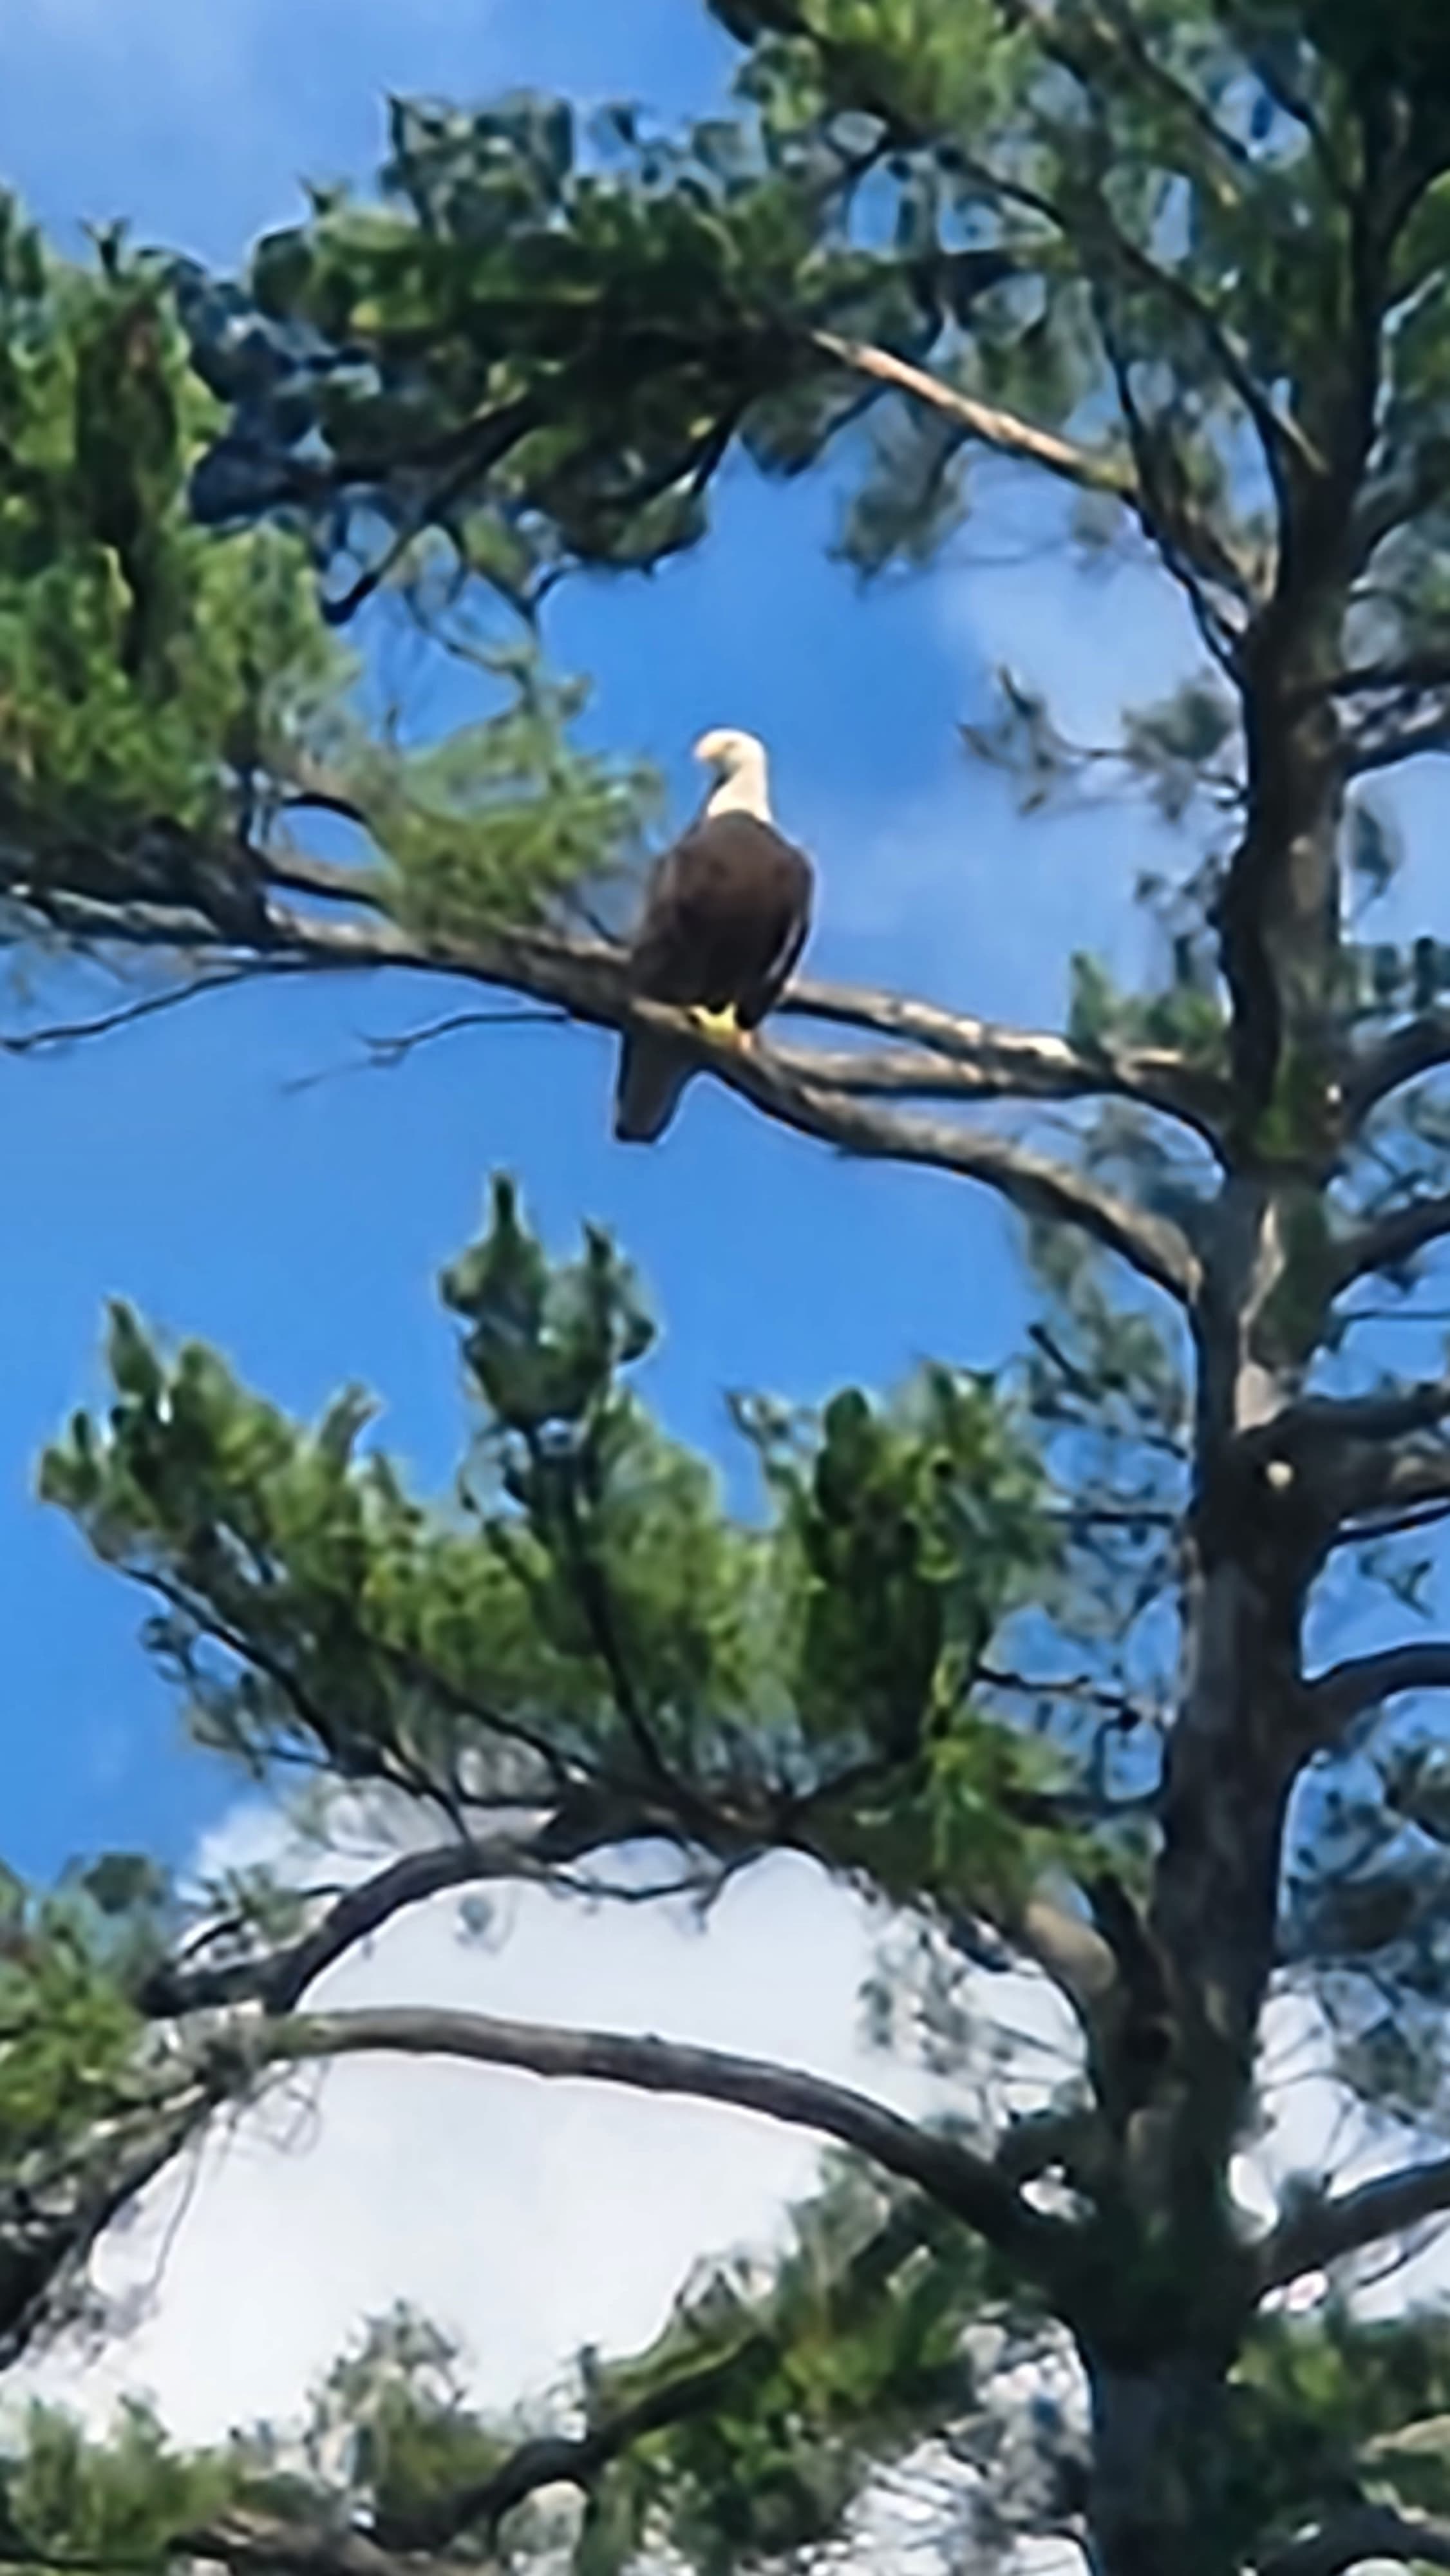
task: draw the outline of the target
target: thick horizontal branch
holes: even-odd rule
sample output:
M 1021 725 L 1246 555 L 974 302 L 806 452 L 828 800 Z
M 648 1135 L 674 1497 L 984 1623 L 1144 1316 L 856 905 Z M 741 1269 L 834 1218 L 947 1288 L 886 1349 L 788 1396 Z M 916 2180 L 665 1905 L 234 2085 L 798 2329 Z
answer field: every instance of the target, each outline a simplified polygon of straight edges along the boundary
M 1347 734 L 1344 751 L 1344 767 L 1347 778 L 1367 777 L 1418 758 L 1450 751 L 1450 711 L 1443 706 L 1421 716 L 1396 723 L 1381 719 Z
M 1300 2207 L 1264 2240 L 1255 2253 L 1255 2285 L 1261 2294 L 1405 2232 L 1450 2211 L 1450 2156 L 1369 2180 L 1350 2190 Z
M 1321 1500 L 1332 1504 L 1336 1526 L 1332 1543 L 1337 1546 L 1393 1535 L 1397 1530 L 1429 1525 L 1450 1503 L 1450 1437 L 1440 1430 L 1396 1443 L 1370 1441 L 1343 1445 L 1313 1465 Z
M 608 945 L 505 930 L 458 945 L 421 945 L 387 924 L 312 921 L 279 913 L 275 931 L 291 952 L 305 954 L 321 967 L 385 965 L 455 973 L 557 1003 L 578 1020 L 617 1029 L 642 1018 L 676 1034 L 718 1078 L 780 1122 L 852 1154 L 928 1165 L 988 1185 L 1024 1213 L 1078 1226 L 1180 1302 L 1190 1303 L 1199 1283 L 1197 1258 L 1177 1225 L 1138 1209 L 1071 1166 L 1004 1139 L 926 1118 L 877 1110 L 815 1078 L 814 1068 L 798 1053 L 785 1063 L 762 1043 L 747 1048 L 711 1041 L 677 1013 L 632 1001 L 626 990 L 621 953 Z M 1003 1044 L 1003 1032 L 983 1036 L 984 1023 L 961 1023 L 954 1043 L 965 1062 L 974 1037 L 984 1047 Z M 860 1026 L 874 997 L 847 993 L 841 998 Z M 948 1015 L 926 1015 L 938 1018 L 937 1036 L 922 1042 L 946 1049 Z M 824 987 L 807 987 L 809 1007 L 822 1016 Z M 1099 1088 L 1120 1089 L 1118 1080 L 1100 1074 Z M 1088 1060 L 1080 1059 L 1084 1088 Z
M 943 1121 L 870 1106 L 862 1092 L 874 1085 L 901 1095 L 913 1086 L 904 1061 L 846 1066 L 841 1055 L 713 1042 L 681 1015 L 630 997 L 624 952 L 611 944 L 541 931 L 500 928 L 459 940 L 419 938 L 383 918 L 322 919 L 273 900 L 266 907 L 266 946 L 255 951 L 259 966 L 285 962 L 333 971 L 397 968 L 418 973 L 452 974 L 553 1005 L 580 1022 L 618 1029 L 643 1020 L 666 1030 L 718 1078 L 780 1122 L 850 1154 L 917 1163 L 980 1181 L 1021 1211 L 1077 1226 L 1185 1305 L 1198 1292 L 1199 1262 L 1177 1225 L 1138 1208 L 1073 1166 L 1013 1142 Z M 1041 1099 L 1123 1095 L 1174 1115 L 1212 1141 L 1213 1123 L 1201 1078 L 1166 1051 L 1082 1050 L 1049 1036 L 1015 1032 L 886 995 L 806 983 L 785 1007 L 910 1039 L 931 1057 L 965 1069 L 970 1077 L 943 1087 L 925 1065 L 922 1090 L 948 1088 L 953 1097 Z M 222 925 L 168 906 L 63 900 L 46 893 L 47 913 L 92 942 L 132 941 L 236 959 L 239 943 Z
M 803 978 L 793 984 L 779 1006 L 780 1012 L 904 1041 L 960 1070 L 979 1098 L 1049 1101 L 1125 1096 L 1193 1128 L 1212 1142 L 1230 1106 L 1226 1086 L 1169 1048 L 1083 1047 L 1049 1032 L 1024 1031 L 879 989 L 839 985 Z M 621 1028 L 630 1016 L 622 951 L 608 943 L 531 931 L 481 932 L 465 943 L 422 944 L 388 923 L 319 923 L 274 907 L 278 938 L 320 967 L 396 966 L 501 985 L 561 1007 L 577 1020 Z M 849 1062 L 868 1067 L 871 1058 L 822 1053 L 789 1057 L 791 1071 L 829 1086 Z M 908 1090 L 904 1056 L 891 1056 L 883 1087 Z M 934 1077 L 923 1067 L 923 1090 Z
M 1192 1128 L 1216 1151 L 1233 1108 L 1228 1085 L 1219 1076 L 1194 1065 L 1172 1048 L 1082 1045 L 1048 1032 L 1024 1031 L 881 991 L 801 980 L 792 986 L 780 1005 L 782 1012 L 903 1039 L 940 1056 L 969 1075 L 978 1097 L 1058 1101 L 1109 1096 L 1127 1098 Z
M 1276 1416 L 1263 1435 L 1276 1454 L 1319 1447 L 1333 1442 L 1366 1443 L 1401 1440 L 1435 1428 L 1450 1418 L 1450 1376 L 1402 1384 L 1360 1396 L 1342 1398 L 1311 1396 L 1292 1405 Z
M 453 2058 L 520 2070 L 550 2079 L 602 2081 L 641 2091 L 714 2101 L 838 2140 L 928 2194 L 1039 2279 L 1051 2279 L 1066 2267 L 1074 2246 L 1073 2229 L 1032 2209 L 989 2161 L 956 2141 L 926 2130 L 857 2091 L 779 2064 L 644 2036 L 554 2028 L 455 2011 L 399 2009 L 302 2016 L 257 2033 L 254 2043 L 266 2060 L 297 2061 L 380 2053 Z
M 1417 1691 L 1450 1688 L 1450 1639 L 1415 1641 L 1339 1663 L 1305 1685 L 1305 1708 L 1315 1742 L 1336 1742 L 1357 1717 L 1394 1697 Z
M 1345 667 L 1322 683 L 1316 684 L 1316 692 L 1340 698 L 1387 692 L 1402 697 L 1450 688 L 1450 657 L 1443 648 L 1404 655 L 1397 660 L 1386 660 Z
M 895 388 L 956 421 L 970 435 L 995 450 L 1044 469 L 1082 488 L 1116 495 L 1130 505 L 1137 503 L 1136 477 L 1122 458 L 1088 449 L 968 395 L 887 350 L 820 330 L 812 334 L 813 345 L 848 369 Z
M 1375 2559 L 1450 2569 L 1450 2525 L 1401 2512 L 1390 2505 L 1365 2502 L 1341 2509 L 1328 2521 L 1258 2561 L 1259 2576 L 1347 2576 L 1347 2572 Z
M 1199 1263 L 1178 1226 L 1143 1211 L 1069 1166 L 1019 1144 L 919 1116 L 883 1113 L 787 1072 L 762 1047 L 743 1052 L 711 1048 L 712 1068 L 724 1082 L 784 1124 L 855 1155 L 926 1165 L 983 1183 L 1025 1215 L 1058 1221 L 1081 1229 L 1183 1305 L 1192 1303 L 1199 1285 Z
M 1345 1106 L 1356 1122 L 1395 1091 L 1450 1063 L 1450 1013 L 1431 1012 L 1415 1016 L 1358 1055 L 1344 1081 Z
M 1216 1149 L 1232 1105 L 1224 1081 L 1171 1048 L 1076 1044 L 1053 1033 L 1017 1029 L 887 991 L 800 979 L 781 1001 L 782 1012 L 906 1042 L 900 1054 L 818 1053 L 792 1067 L 820 1081 L 859 1091 L 1054 1102 L 1120 1096 L 1182 1123 Z M 610 943 L 539 930 L 481 930 L 467 941 L 422 940 L 383 918 L 340 922 L 270 904 L 268 945 L 250 963 L 205 916 L 169 906 L 98 902 L 49 891 L 45 909 L 81 939 L 226 952 L 226 980 L 277 968 L 402 968 L 506 986 L 598 1025 L 621 1027 L 629 1015 L 622 950 Z M 260 863 L 269 882 L 380 913 L 380 881 L 361 870 L 292 855 Z M 912 1048 L 956 1069 L 942 1080 L 928 1063 L 913 1068 Z M 47 1042 L 44 1031 L 19 1042 L 27 1048 Z M 170 1003 L 169 993 L 145 1004 L 153 1009 Z
M 1052 1068 L 1045 1062 L 1034 1065 L 1024 1053 L 1019 1063 L 955 1061 L 915 1046 L 892 1049 L 793 1049 L 776 1045 L 772 1050 L 777 1065 L 796 1078 L 851 1096 L 986 1103 L 1007 1099 L 1058 1101 L 1115 1094 L 1142 1099 L 1145 1092 L 1132 1078 L 1116 1079 L 1104 1068 Z
M 1376 1272 L 1396 1268 L 1450 1234 L 1450 1194 L 1425 1195 L 1370 1221 L 1337 1245 L 1330 1269 L 1330 1293 L 1338 1295 L 1357 1280 Z

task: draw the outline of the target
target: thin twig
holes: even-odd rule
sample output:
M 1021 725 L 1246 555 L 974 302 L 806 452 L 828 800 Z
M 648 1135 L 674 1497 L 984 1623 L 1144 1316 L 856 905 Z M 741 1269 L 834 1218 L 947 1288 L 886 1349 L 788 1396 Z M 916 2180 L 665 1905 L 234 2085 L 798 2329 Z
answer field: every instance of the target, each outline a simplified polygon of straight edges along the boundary
M 20 1057 L 98 1038 L 167 1012 L 208 993 L 284 971 L 303 971 L 294 961 L 259 959 L 196 976 L 193 980 L 135 1000 L 88 1019 L 64 1023 L 52 1023 L 30 1032 L 0 1034 L 0 1052 Z

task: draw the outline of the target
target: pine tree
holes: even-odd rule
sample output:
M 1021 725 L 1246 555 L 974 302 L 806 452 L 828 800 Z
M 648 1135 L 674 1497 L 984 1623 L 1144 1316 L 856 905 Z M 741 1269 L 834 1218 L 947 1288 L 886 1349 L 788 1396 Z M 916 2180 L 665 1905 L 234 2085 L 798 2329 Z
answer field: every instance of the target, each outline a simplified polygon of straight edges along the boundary
M 1373 783 L 1450 744 L 1450 601 L 1444 592 L 1450 32 L 1421 0 L 714 0 L 741 58 L 727 109 L 673 135 L 622 107 L 581 136 L 565 101 L 520 96 L 474 114 L 398 103 L 378 203 L 323 195 L 233 283 L 108 240 L 96 271 L 64 269 L 11 211 L 0 239 L 0 871 L 17 940 L 153 948 L 196 979 L 314 965 L 448 971 L 617 1027 L 630 1013 L 608 909 L 651 815 L 649 777 L 573 747 L 581 692 L 547 663 L 547 599 L 573 573 L 648 565 L 706 539 L 716 474 L 737 450 L 781 477 L 836 458 L 856 476 L 841 545 L 865 574 L 933 559 L 986 451 L 1063 490 L 1077 546 L 1139 543 L 1192 610 L 1203 669 L 1126 726 L 1121 760 L 1185 832 L 1178 878 L 1146 889 L 1168 963 L 1157 989 L 1128 994 L 1080 959 L 1065 1033 L 1009 1030 L 930 1002 L 800 982 L 786 1007 L 838 1031 L 837 1045 L 697 1046 L 702 1070 L 822 1143 L 970 1179 L 1021 1212 L 1038 1313 L 1020 1371 L 991 1386 L 938 1367 L 887 1402 L 848 1389 L 815 1422 L 744 1408 L 774 1513 L 738 1520 L 627 1392 L 649 1331 L 636 1285 L 604 1237 L 554 1268 L 501 1183 L 486 1235 L 447 1280 L 481 1414 L 466 1513 L 424 1512 L 362 1437 L 361 1400 L 299 1430 L 194 1347 L 169 1360 L 125 1309 L 113 1318 L 114 1407 L 56 1445 L 46 1489 L 160 1604 L 153 1636 L 207 1736 L 257 1768 L 298 1761 L 436 1816 L 440 1839 L 329 1911 L 272 1889 L 237 1899 L 229 1940 L 186 1966 L 173 1895 L 139 1862 L 13 1908 L 1 2310 L 17 2349 L 105 2221 L 212 2111 L 298 2059 L 360 2049 L 455 2054 L 746 2103 L 850 2149 L 772 2288 L 682 2310 L 656 2352 L 589 2374 L 575 2450 L 510 2451 L 434 2384 L 446 2358 L 396 2321 L 345 2387 L 370 2535 L 246 2461 L 147 2525 L 135 2547 L 381 2576 L 401 2552 L 469 2553 L 549 2477 L 586 2494 L 576 2556 L 612 2571 L 664 2545 L 710 2568 L 827 2546 L 882 2462 L 934 2437 L 971 2453 L 985 2320 L 1011 2357 L 1071 2355 L 1091 2401 L 1083 2445 L 1053 2433 L 996 2531 L 1067 2529 L 1103 2576 L 1331 2576 L 1371 2553 L 1449 2565 L 1444 2334 L 1434 2316 L 1371 2331 L 1338 2303 L 1296 2324 L 1275 2301 L 1447 2210 L 1442 1692 L 1450 1642 L 1408 1624 L 1434 1605 L 1433 1532 L 1450 1505 L 1450 1376 L 1394 1366 L 1379 1320 L 1415 1321 L 1450 1223 L 1448 951 L 1360 935 L 1402 859 Z M 786 1847 L 872 1891 L 922 1931 L 936 2013 L 967 1956 L 1029 1963 L 1081 2031 L 1081 2079 L 1032 2120 L 933 2132 L 800 2075 L 659 2044 L 433 2015 L 308 2013 L 317 1968 L 402 1903 L 491 1877 L 589 1869 L 661 1840 L 705 1879 Z M 1256 2119 L 1265 2007 L 1291 1995 L 1399 2156 L 1356 2188 L 1305 2185 L 1256 2233 L 1230 2187 Z M 491 599 L 495 713 L 467 734 L 407 756 L 362 732 L 333 633 L 387 585 L 441 636 L 462 597 Z M 14 2555 L 126 2556 L 86 2480 L 114 2475 L 43 2423 L 13 2479 Z M 1047 707 L 1014 685 L 970 742 L 1041 801 L 1078 765 Z M 1346 1572 L 1400 1621 L 1384 1648 L 1326 1665 L 1314 1623 Z M 305 815 L 320 806 L 364 827 L 376 861 L 348 871 L 307 854 Z M 1030 1115 L 1067 1102 L 1076 1124 L 1050 1146 Z

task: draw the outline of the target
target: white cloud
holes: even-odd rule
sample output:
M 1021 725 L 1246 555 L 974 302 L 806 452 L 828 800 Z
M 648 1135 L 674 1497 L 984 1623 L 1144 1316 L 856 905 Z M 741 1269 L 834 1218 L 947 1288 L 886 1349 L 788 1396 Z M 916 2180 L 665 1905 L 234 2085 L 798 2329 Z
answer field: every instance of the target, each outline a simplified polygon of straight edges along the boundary
M 364 2319 L 405 2296 L 465 2340 L 481 2395 L 502 2403 L 545 2381 L 587 2340 L 620 2350 L 650 2335 L 688 2271 L 704 2256 L 775 2239 L 787 2201 L 811 2189 L 818 2142 L 740 2113 L 443 2064 L 352 2061 L 321 2078 L 310 2117 L 272 2105 L 214 2137 L 190 2171 L 170 2178 L 104 2249 L 99 2278 L 113 2295 L 152 2287 L 141 2323 L 90 2361 L 63 2348 L 26 2375 L 28 2384 L 97 2416 L 125 2389 L 149 2390 L 179 2437 L 199 2441 L 263 2414 L 287 2417 Z M 794 2061 L 909 2105 L 924 2085 L 865 2051 L 857 2030 L 857 1994 L 869 1947 L 862 1911 L 803 1864 L 780 1860 L 734 1887 L 703 1934 L 644 1909 L 586 1913 L 531 1893 L 517 1898 L 509 1940 L 494 1952 L 459 1940 L 456 1899 L 417 1910 L 318 1988 L 330 2006 L 422 2002 L 681 2037 Z M 227 1836 L 229 1862 L 256 1857 L 270 1837 L 251 1814 Z
M 625 2351 L 650 2337 L 684 2280 L 709 2257 L 778 2244 L 788 2204 L 814 2187 L 821 2141 L 741 2112 L 438 2062 L 354 2059 L 216 2132 L 197 2158 L 161 2183 L 101 2249 L 98 2282 L 137 2322 L 97 2351 L 66 2342 L 13 2376 L 11 2394 L 41 2393 L 102 2422 L 124 2391 L 149 2393 L 177 2439 L 200 2442 L 263 2416 L 294 2421 L 309 2389 L 366 2320 L 404 2297 L 462 2340 L 474 2388 L 486 2403 L 506 2404 L 552 2381 L 585 2342 Z M 859 1991 L 879 1928 L 858 1903 L 803 1862 L 780 1856 L 733 1884 L 703 1929 L 654 1905 L 590 1911 L 529 1891 L 509 1897 L 500 1941 L 463 1941 L 455 1897 L 413 1911 L 320 1982 L 311 2001 L 338 2008 L 422 2002 L 574 2025 L 656 2033 L 797 2064 L 915 2112 L 939 2096 L 930 2078 L 867 2047 L 860 2028 Z M 1012 2107 L 1036 2103 L 1074 2045 L 1064 2007 L 1039 1978 L 982 1978 L 977 2008 L 1020 2045 Z M 296 1858 L 275 1814 L 254 1804 L 238 1810 L 198 1853 L 199 1875 Z M 353 1876 L 367 1865 L 360 1849 L 325 1875 Z

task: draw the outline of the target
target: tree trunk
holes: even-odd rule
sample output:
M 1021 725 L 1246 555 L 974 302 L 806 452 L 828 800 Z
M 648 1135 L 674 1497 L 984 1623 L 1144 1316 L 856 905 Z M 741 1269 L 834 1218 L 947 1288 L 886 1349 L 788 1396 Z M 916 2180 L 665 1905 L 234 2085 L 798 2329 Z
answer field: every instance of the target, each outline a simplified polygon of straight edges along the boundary
M 1088 2490 L 1087 2543 L 1094 2576 L 1237 2576 L 1240 2556 L 1231 2501 L 1225 2428 L 1225 2373 L 1220 2358 L 1179 2353 L 1130 2363 L 1087 2357 L 1092 2419 L 1092 2462 Z
M 1169 2039 L 1161 2064 L 1118 2131 L 1093 2268 L 1076 2323 L 1092 2395 L 1093 2451 L 1087 2526 L 1097 2576 L 1233 2576 L 1244 2540 L 1234 2496 L 1226 2381 L 1255 2301 L 1227 2184 L 1251 2092 L 1259 2019 L 1273 1965 L 1285 1818 L 1306 1748 L 1300 1655 L 1304 1605 L 1327 1540 L 1321 1496 L 1272 1452 L 1272 1423 L 1295 1393 L 1295 1371 L 1276 1357 L 1262 1317 L 1283 1275 L 1283 1183 L 1272 1171 L 1230 1174 L 1204 1233 L 1205 1287 L 1198 1322 L 1195 1488 L 1185 1531 L 1182 1583 L 1182 1682 L 1162 1786 L 1162 1835 L 1146 1925 L 1165 1980 Z

